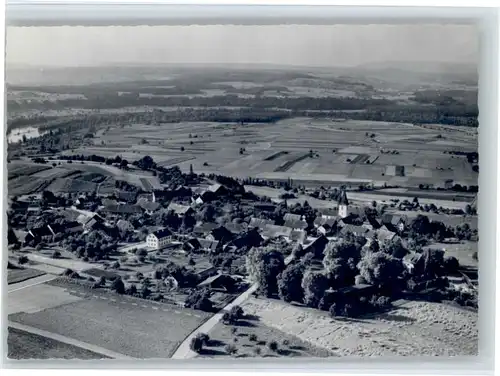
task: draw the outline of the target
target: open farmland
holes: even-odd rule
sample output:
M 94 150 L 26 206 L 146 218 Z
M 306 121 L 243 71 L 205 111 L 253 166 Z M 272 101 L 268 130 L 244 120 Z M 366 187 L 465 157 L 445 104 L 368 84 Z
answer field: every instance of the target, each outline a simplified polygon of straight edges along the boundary
M 286 304 L 280 301 L 251 298 L 243 307 L 244 311 L 252 315 L 256 315 L 262 323 L 287 333 L 297 335 L 300 339 L 324 348 L 339 356 L 413 356 L 417 354 L 421 356 L 456 356 L 477 355 L 478 349 L 477 313 L 443 304 L 420 302 L 409 302 L 387 313 L 371 318 L 337 320 L 330 317 L 328 313 Z
M 52 290 L 50 296 L 56 296 L 62 293 L 68 297 L 63 300 L 55 302 L 46 307 L 33 308 L 27 312 L 19 309 L 9 315 L 9 320 L 60 335 L 67 337 L 135 358 L 166 358 L 170 356 L 181 341 L 207 317 L 205 313 L 128 297 L 86 289 L 77 285 L 69 285 L 65 288 L 53 285 L 42 285 Z M 9 305 L 18 300 L 24 301 L 39 293 L 31 288 L 27 288 L 9 294 Z
M 10 359 L 22 360 L 33 359 L 63 359 L 70 360 L 74 359 L 87 360 L 103 359 L 107 358 L 106 356 L 55 340 L 25 331 L 9 327 L 8 329 L 7 344 L 8 350 L 7 357 Z
M 8 170 L 8 180 L 23 176 L 35 175 L 36 173 L 41 172 L 48 169 L 51 169 L 51 166 L 38 165 L 34 164 L 15 163 L 10 166 Z
M 30 174 L 15 175 L 8 181 L 9 191 L 13 194 L 20 195 L 38 193 L 44 190 L 48 190 L 57 193 L 65 192 L 72 193 L 90 193 L 98 191 L 104 194 L 114 190 L 115 188 L 115 180 L 123 180 L 146 191 L 150 191 L 153 189 L 161 189 L 162 187 L 157 177 L 147 172 L 133 169 L 126 171 L 113 166 L 91 162 L 80 163 L 78 162 L 69 163 L 63 161 L 55 167 L 34 164 L 23 165 L 25 169 L 29 168 Z M 15 162 L 14 166 L 20 165 Z M 16 166 L 12 171 L 16 171 Z M 40 169 L 35 167 L 45 167 Z
M 477 150 L 477 137 L 450 129 L 440 133 L 437 129 L 415 126 L 410 124 L 368 121 L 315 119 L 302 117 L 282 120 L 274 124 L 248 124 L 242 125 L 207 122 L 151 125 L 139 124 L 121 127 L 110 127 L 94 139 L 95 146 L 75 151 L 79 153 L 109 156 L 120 155 L 132 162 L 148 154 L 159 164 L 165 166 L 179 165 L 186 172 L 192 164 L 196 172 L 219 173 L 241 177 L 254 177 L 280 180 L 290 178 L 307 185 L 372 183 L 378 185 L 386 184 L 413 187 L 423 184 L 441 186 L 449 179 L 463 185 L 477 185 L 477 174 L 464 156 L 451 156 L 443 152 L 450 150 Z M 392 176 L 385 173 L 388 166 L 404 166 L 403 176 Z
M 272 358 L 281 357 L 306 357 L 310 358 L 319 357 L 323 358 L 332 356 L 332 353 L 322 348 L 319 348 L 310 343 L 304 341 L 293 335 L 288 334 L 259 322 L 258 318 L 252 316 L 252 319 L 241 320 L 238 325 L 234 326 L 225 325 L 221 323 L 216 324 L 212 330 L 208 333 L 211 339 L 208 345 L 201 352 L 197 357 L 200 358 L 216 358 L 214 359 L 235 357 L 239 358 L 256 357 Z M 226 350 L 226 345 L 233 345 L 236 349 L 236 353 L 233 355 L 228 354 Z M 278 350 L 274 351 L 270 350 L 267 345 L 272 341 L 276 341 L 278 345 Z M 231 332 L 234 327 L 236 332 Z

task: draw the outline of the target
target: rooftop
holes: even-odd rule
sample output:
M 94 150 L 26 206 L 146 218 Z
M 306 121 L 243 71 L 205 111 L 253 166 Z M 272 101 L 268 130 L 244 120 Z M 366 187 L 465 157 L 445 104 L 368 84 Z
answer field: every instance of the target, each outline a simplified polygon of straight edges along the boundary
M 171 231 L 167 228 L 162 228 L 164 229 L 157 230 L 151 233 L 151 234 L 155 236 L 159 239 L 167 237 L 172 235 Z

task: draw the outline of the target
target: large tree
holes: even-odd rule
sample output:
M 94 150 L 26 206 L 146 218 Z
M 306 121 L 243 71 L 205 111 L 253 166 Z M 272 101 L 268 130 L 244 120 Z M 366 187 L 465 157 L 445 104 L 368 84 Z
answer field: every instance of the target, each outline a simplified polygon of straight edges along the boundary
M 304 292 L 304 303 L 311 307 L 317 308 L 320 301 L 323 297 L 325 292 L 328 288 L 328 278 L 324 274 L 320 272 L 316 272 L 309 270 L 305 272 L 301 285 Z
M 276 250 L 271 246 L 266 247 L 255 247 L 250 250 L 246 258 L 246 265 L 248 274 L 253 281 L 259 284 L 259 291 L 266 296 L 270 296 L 278 292 L 277 277 L 284 269 L 284 258 L 282 253 Z
M 330 242 L 325 249 L 324 253 L 323 264 L 332 286 L 337 287 L 349 286 L 354 284 L 354 278 L 358 273 L 356 266 L 361 257 L 361 246 L 352 239 L 351 241 Z
M 278 277 L 278 291 L 280 298 L 287 302 L 295 301 L 302 302 L 304 294 L 302 288 L 302 280 L 304 275 L 305 267 L 304 263 L 295 263 L 289 265 Z
M 370 253 L 365 255 L 357 265 L 360 275 L 370 284 L 378 286 L 389 286 L 398 281 L 403 274 L 405 269 L 401 260 L 383 252 Z

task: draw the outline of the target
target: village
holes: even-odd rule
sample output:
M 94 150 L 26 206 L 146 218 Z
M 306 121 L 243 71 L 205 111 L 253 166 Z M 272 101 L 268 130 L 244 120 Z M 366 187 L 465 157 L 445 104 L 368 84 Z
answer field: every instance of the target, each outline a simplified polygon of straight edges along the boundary
M 37 195 L 9 197 L 9 277 L 13 283 L 42 278 L 42 282 L 61 287 L 112 293 L 195 311 L 194 316 L 203 321 L 215 313 L 221 322 L 234 323 L 242 316 L 240 305 L 231 311 L 231 318 L 221 314 L 251 296 L 278 299 L 329 312 L 332 317 L 352 317 L 390 310 L 394 302 L 405 300 L 451 301 L 460 306 L 477 307 L 477 270 L 469 265 L 463 265 L 446 251 L 446 243 L 477 242 L 477 231 L 465 226 L 451 227 L 420 214 L 413 218 L 387 212 L 387 205 L 351 203 L 346 187 L 331 189 L 330 206 L 313 209 L 307 202 L 288 204 L 286 198 L 277 203 L 267 197 L 256 195 L 237 179 L 224 176 L 207 176 L 193 172 L 183 173 L 176 167 L 155 169 L 154 163 L 144 165 L 145 158 L 130 167 L 121 166 L 131 174 L 138 168 L 166 175 L 162 189 L 142 188 L 118 181 L 115 190 L 103 194 L 53 193 L 47 190 Z M 199 329 L 194 329 L 170 355 L 175 356 L 196 356 L 207 343 Z M 416 198 L 400 205 L 423 209 Z M 429 247 L 434 243 L 445 244 L 442 248 Z M 475 213 L 475 203 L 467 211 Z M 236 353 L 232 346 L 226 355 Z

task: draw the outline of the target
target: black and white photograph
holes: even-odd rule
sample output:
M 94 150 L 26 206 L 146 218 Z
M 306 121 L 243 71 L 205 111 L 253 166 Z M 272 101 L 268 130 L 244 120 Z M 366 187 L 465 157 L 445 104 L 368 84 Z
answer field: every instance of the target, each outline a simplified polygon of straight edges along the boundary
M 439 357 L 478 356 L 478 229 L 479 123 L 478 96 L 479 34 L 475 25 L 452 23 L 324 24 L 88 25 L 9 25 L 6 30 L 6 146 L 7 170 L 6 257 L 7 356 L 11 360 L 107 360 L 164 359 L 205 360 L 377 357 L 383 359 L 423 356 Z

